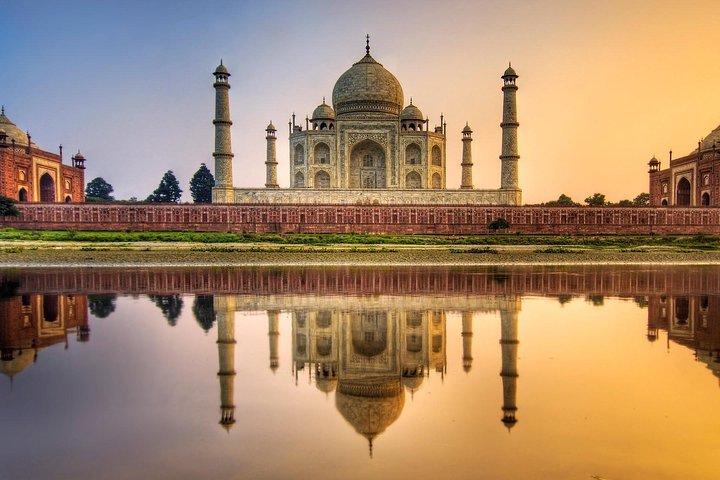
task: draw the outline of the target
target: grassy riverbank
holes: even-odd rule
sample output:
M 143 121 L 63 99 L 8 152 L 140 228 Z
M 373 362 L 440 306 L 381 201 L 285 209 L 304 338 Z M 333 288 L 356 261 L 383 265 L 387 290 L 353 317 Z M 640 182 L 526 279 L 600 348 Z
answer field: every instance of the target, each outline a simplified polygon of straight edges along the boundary
M 447 235 L 395 235 L 373 234 L 253 234 L 202 232 L 148 232 L 126 231 L 115 232 L 99 231 L 57 231 L 2 229 L 0 233 L 0 242 L 25 242 L 32 241 L 100 244 L 173 243 L 216 244 L 247 244 L 297 246 L 378 245 L 457 246 L 554 246 L 596 248 L 622 248 L 668 247 L 711 251 L 720 249 L 720 235 L 695 235 L 691 236 L 673 235 L 616 235 L 594 236 L 564 235 L 506 235 L 500 234 L 451 236 Z

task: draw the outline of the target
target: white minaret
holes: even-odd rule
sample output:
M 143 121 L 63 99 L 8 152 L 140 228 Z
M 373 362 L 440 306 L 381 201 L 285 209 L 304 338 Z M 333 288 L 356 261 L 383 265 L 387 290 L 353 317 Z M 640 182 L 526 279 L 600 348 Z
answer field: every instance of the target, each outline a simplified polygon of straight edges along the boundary
M 461 165 L 462 169 L 461 189 L 473 189 L 472 169 L 473 165 L 472 160 L 471 144 L 472 140 L 472 131 L 467 122 L 462 131 L 462 140 L 463 146 L 462 161 Z
M 230 197 L 233 186 L 232 161 L 233 157 L 231 142 L 231 125 L 229 103 L 229 93 L 230 85 L 228 80 L 230 75 L 227 69 L 221 62 L 214 72 L 215 80 L 214 87 L 216 92 L 215 115 L 213 122 L 215 126 L 215 151 L 213 155 L 215 162 L 215 189 L 213 201 L 217 203 L 232 201 Z
M 504 84 L 502 88 L 503 94 L 503 119 L 500 125 L 502 129 L 502 152 L 500 156 L 501 162 L 501 189 L 519 189 L 518 172 L 518 161 L 519 157 L 518 150 L 517 129 L 519 125 L 517 118 L 516 93 L 518 89 L 516 82 L 518 76 L 515 71 L 510 65 L 501 78 L 503 79 Z
M 278 350 L 279 330 L 279 311 L 275 310 L 267 310 L 268 322 L 269 353 L 270 368 L 274 373 L 279 366 L 279 354 Z
M 502 356 L 502 362 L 501 373 L 503 388 L 503 416 L 502 421 L 509 430 L 517 421 L 516 417 L 517 407 L 516 403 L 518 370 L 517 369 L 517 354 L 519 341 L 517 337 L 518 331 L 518 312 L 515 310 L 501 310 L 501 337 L 500 341 Z
M 277 177 L 276 143 L 276 129 L 271 121 L 266 130 L 266 140 L 267 144 L 266 161 L 266 181 L 265 188 L 279 188 Z
M 221 417 L 219 422 L 228 432 L 235 422 L 234 384 L 236 374 L 234 366 L 235 360 L 234 317 L 234 305 L 229 297 L 216 297 L 214 303 L 216 312 L 218 335 L 217 343 L 218 347 L 219 367 L 218 376 L 220 384 L 220 399 Z

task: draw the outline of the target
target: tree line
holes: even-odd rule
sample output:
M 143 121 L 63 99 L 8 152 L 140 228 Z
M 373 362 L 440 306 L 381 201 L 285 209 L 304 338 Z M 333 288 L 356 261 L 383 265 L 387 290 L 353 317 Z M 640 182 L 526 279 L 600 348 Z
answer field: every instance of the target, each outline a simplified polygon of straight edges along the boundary
M 633 200 L 625 199 L 615 203 L 608 201 L 605 195 L 600 193 L 595 193 L 585 198 L 584 203 L 587 206 L 591 206 L 595 207 L 600 206 L 609 206 L 628 207 L 647 206 L 649 205 L 650 197 L 649 193 L 644 192 L 637 195 Z M 568 207 L 577 206 L 582 206 L 583 204 L 576 202 L 570 197 L 562 193 L 558 198 L 558 199 L 539 204 L 545 206 L 564 206 Z
M 144 202 L 161 203 L 179 203 L 183 192 L 177 179 L 172 170 L 168 170 L 163 176 L 157 188 L 145 198 Z M 191 179 L 189 186 L 190 192 L 194 203 L 212 203 L 212 189 L 215 183 L 214 176 L 203 162 Z M 117 201 L 112 195 L 114 187 L 102 177 L 96 177 L 86 185 L 86 202 L 113 202 Z M 132 196 L 128 201 L 133 202 L 141 201 Z

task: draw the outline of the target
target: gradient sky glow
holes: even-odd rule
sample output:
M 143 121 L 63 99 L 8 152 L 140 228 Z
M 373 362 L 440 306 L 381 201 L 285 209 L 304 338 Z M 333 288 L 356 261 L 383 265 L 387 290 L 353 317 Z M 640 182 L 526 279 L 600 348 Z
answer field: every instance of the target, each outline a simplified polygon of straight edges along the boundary
M 654 153 L 666 165 L 670 147 L 678 158 L 694 149 L 698 140 L 720 124 L 720 10 L 717 0 L 671 1 L 497 1 L 232 2 L 84 1 L 0 2 L 0 100 L 10 118 L 42 147 L 55 152 L 61 142 L 67 155 L 79 148 L 88 159 L 87 181 L 101 175 L 115 187 L 116 198 L 147 197 L 167 169 L 174 170 L 189 201 L 188 180 L 203 161 L 212 169 L 214 96 L 212 72 L 222 57 L 231 73 L 231 106 L 235 186 L 244 187 L 264 186 L 265 127 L 271 119 L 278 128 L 278 172 L 281 186 L 288 186 L 287 121 L 293 110 L 301 121 L 326 97 L 330 100 L 335 80 L 364 54 L 364 35 L 371 34 L 371 54 L 401 81 L 407 105 L 410 95 L 434 126 L 444 112 L 448 126 L 448 187 L 457 188 L 460 182 L 461 130 L 467 120 L 474 131 L 475 187 L 498 188 L 500 164 L 501 74 L 510 59 L 518 72 L 520 179 L 526 204 L 547 201 L 564 192 L 578 201 L 597 191 L 616 201 L 647 190 L 647 162 Z

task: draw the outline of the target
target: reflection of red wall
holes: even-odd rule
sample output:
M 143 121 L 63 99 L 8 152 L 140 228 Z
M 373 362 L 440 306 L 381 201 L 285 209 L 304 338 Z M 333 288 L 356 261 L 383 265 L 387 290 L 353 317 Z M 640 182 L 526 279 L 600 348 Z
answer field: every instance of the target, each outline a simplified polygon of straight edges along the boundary
M 49 205 L 21 205 L 21 216 L 15 219 L 5 218 L 5 224 L 17 228 L 99 230 L 142 230 L 146 231 L 181 230 L 228 232 L 377 233 L 410 234 L 483 234 L 488 232 L 487 224 L 500 217 L 506 218 L 511 226 L 509 233 L 591 234 L 690 233 L 720 233 L 720 208 L 687 208 L 539 207 L 441 206 L 354 205 L 127 205 L 108 204 Z

